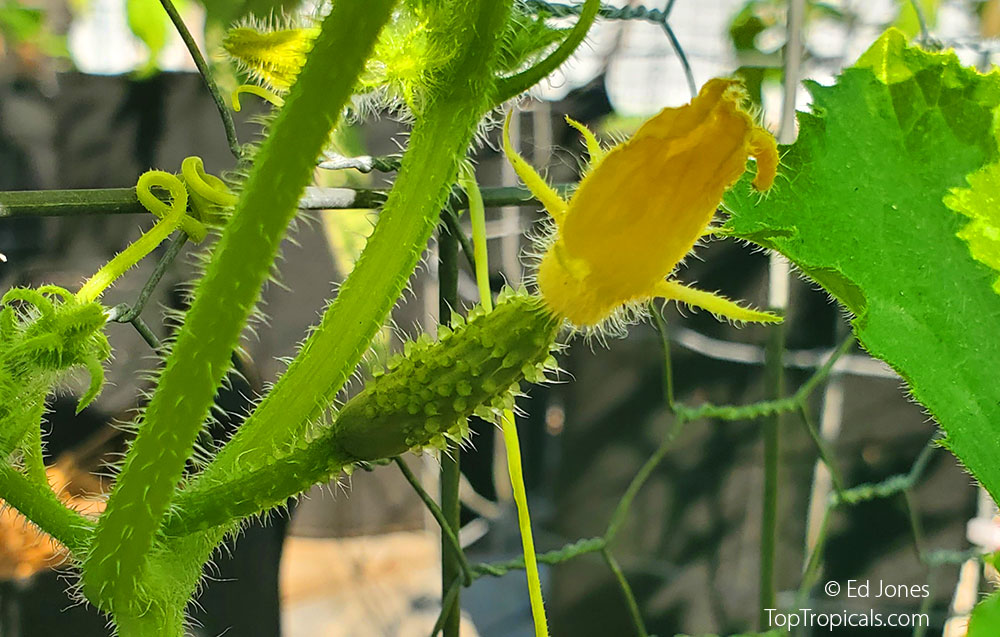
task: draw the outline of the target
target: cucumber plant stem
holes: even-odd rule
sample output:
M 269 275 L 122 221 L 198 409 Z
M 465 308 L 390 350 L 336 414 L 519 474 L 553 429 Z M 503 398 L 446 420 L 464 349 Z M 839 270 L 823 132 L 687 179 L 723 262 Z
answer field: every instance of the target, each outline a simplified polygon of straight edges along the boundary
M 83 566 L 83 590 L 89 599 L 117 620 L 145 614 L 164 600 L 147 599 L 150 584 L 144 569 L 157 531 L 173 497 L 177 485 L 248 318 L 258 298 L 300 196 L 311 177 L 315 159 L 346 102 L 381 29 L 390 16 L 395 0 L 339 0 L 324 21 L 322 29 L 283 110 L 279 112 L 270 136 L 264 141 L 232 216 L 207 267 L 144 416 L 139 432 L 127 455 Z M 152 634 L 139 627 L 149 624 L 138 620 L 133 635 Z
M 415 267 L 451 190 L 458 168 L 483 114 L 493 106 L 492 77 L 498 39 L 510 13 L 511 0 L 463 0 L 429 28 L 432 37 L 439 37 L 457 51 L 454 61 L 443 69 L 422 113 L 417 117 L 399 173 L 372 234 L 356 266 L 285 374 L 232 438 L 187 490 L 220 487 L 237 482 L 302 440 L 306 432 L 319 421 L 361 357 L 375 332 L 380 328 Z M 210 559 L 218 543 L 237 527 L 237 519 L 229 524 L 165 541 L 163 549 L 151 557 L 149 572 L 171 578 L 168 584 L 184 598 L 194 593 L 205 562 Z M 344 22 L 352 29 L 369 18 Z
M 450 25 L 460 36 L 465 50 L 440 83 L 443 92 L 435 97 L 414 126 L 398 177 L 380 214 L 376 227 L 352 272 L 284 375 L 198 480 L 217 480 L 255 467 L 299 439 L 319 419 L 341 389 L 391 309 L 415 267 L 444 206 L 480 118 L 490 104 L 489 88 L 472 85 L 466 79 L 490 74 L 495 42 L 487 35 L 499 33 L 509 11 L 509 3 L 483 0 L 469 0 L 469 8 L 462 10 L 464 22 Z

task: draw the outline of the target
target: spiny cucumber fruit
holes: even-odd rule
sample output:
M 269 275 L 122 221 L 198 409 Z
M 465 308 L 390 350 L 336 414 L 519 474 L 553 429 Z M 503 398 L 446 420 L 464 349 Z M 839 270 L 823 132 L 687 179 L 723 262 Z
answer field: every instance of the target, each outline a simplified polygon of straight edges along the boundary
M 403 355 L 390 361 L 389 370 L 377 374 L 362 391 L 344 406 L 331 426 L 320 429 L 318 435 L 245 475 L 229 482 L 199 481 L 177 495 L 174 510 L 163 527 L 168 536 L 180 536 L 225 524 L 280 506 L 289 498 L 350 469 L 357 463 L 377 461 L 427 447 L 446 448 L 448 439 L 460 441 L 468 434 L 466 419 L 474 413 L 492 420 L 495 410 L 513 407 L 513 390 L 521 379 L 536 383 L 545 380 L 545 372 L 558 369 L 551 352 L 562 320 L 547 310 L 539 297 L 508 291 L 501 293 L 497 308 L 488 314 L 478 307 L 472 310 L 467 321 L 453 316 L 454 329 L 442 328 L 435 344 L 426 336 L 407 344 Z
M 488 313 L 477 307 L 470 314 L 468 322 L 455 315 L 452 329 L 441 327 L 437 344 L 425 336 L 407 344 L 402 355 L 389 360 L 387 372 L 376 375 L 361 393 L 347 403 L 338 415 L 334 427 L 340 448 L 350 457 L 361 461 L 397 456 L 409 449 L 428 446 L 445 447 L 447 437 L 460 441 L 467 433 L 466 418 L 474 414 L 491 416 L 493 410 L 512 407 L 512 392 L 522 378 L 532 382 L 544 380 L 544 369 L 555 369 L 556 363 L 550 352 L 562 321 L 549 312 L 538 297 L 504 290 L 495 309 Z

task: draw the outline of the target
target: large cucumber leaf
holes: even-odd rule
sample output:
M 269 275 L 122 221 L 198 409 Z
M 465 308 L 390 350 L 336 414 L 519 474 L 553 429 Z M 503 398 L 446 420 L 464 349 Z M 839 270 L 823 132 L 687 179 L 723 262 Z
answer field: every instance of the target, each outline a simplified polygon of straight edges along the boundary
M 1000 233 L 994 226 L 960 236 L 971 218 L 984 217 L 968 210 L 1000 199 L 1000 193 L 982 190 L 998 180 L 969 178 L 998 160 L 994 113 L 1000 103 L 1000 74 L 983 75 L 961 66 L 954 53 L 932 53 L 908 46 L 901 31 L 889 30 L 832 86 L 808 85 L 813 98 L 812 113 L 799 113 L 800 134 L 782 159 L 784 177 L 764 198 L 752 191 L 745 180 L 735 187 L 725 201 L 732 216 L 727 225 L 732 234 L 781 252 L 855 314 L 852 324 L 860 342 L 871 354 L 887 362 L 905 379 L 914 397 L 930 411 L 947 435 L 943 442 L 998 500 L 1000 496 L 1000 300 L 992 285 L 998 274 L 973 256 L 968 242 L 972 237 Z

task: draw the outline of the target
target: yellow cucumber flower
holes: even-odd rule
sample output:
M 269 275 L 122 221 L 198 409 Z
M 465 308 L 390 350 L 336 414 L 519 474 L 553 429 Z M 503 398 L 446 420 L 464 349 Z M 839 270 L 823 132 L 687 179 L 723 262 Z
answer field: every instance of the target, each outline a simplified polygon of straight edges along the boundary
M 229 55 L 242 64 L 255 77 L 259 79 L 273 90 L 287 91 L 294 82 L 312 46 L 313 41 L 320 31 L 317 27 L 289 28 L 266 31 L 250 27 L 237 27 L 229 30 L 223 41 L 223 47 Z
M 746 92 L 739 80 L 712 79 L 687 106 L 665 109 L 642 125 L 632 138 L 605 152 L 589 129 L 567 117 L 568 123 L 582 132 L 592 164 L 569 201 L 565 201 L 510 145 L 508 126 L 504 128 L 504 149 L 515 170 L 556 223 L 555 236 L 540 262 L 536 282 L 547 306 L 579 327 L 595 327 L 613 315 L 619 308 L 657 298 L 679 301 L 736 321 L 775 322 L 782 320 L 774 314 L 745 308 L 714 293 L 698 290 L 667 279 L 707 230 L 726 190 L 742 177 L 748 157 L 756 158 L 757 172 L 752 184 L 760 192 L 772 187 L 779 157 L 775 139 L 745 110 Z
M 304 26 L 257 23 L 230 29 L 223 40 L 223 50 L 264 87 L 243 84 L 233 95 L 234 109 L 239 111 L 239 93 L 249 92 L 265 99 L 279 107 L 283 105 L 282 95 L 287 92 L 295 81 L 320 30 L 307 19 Z M 358 94 L 370 94 L 384 88 L 389 96 L 400 98 L 414 113 L 419 110 L 421 89 L 426 86 L 428 69 L 439 68 L 450 61 L 453 51 L 431 45 L 426 18 L 404 11 L 396 14 L 393 20 L 382 32 L 359 80 Z

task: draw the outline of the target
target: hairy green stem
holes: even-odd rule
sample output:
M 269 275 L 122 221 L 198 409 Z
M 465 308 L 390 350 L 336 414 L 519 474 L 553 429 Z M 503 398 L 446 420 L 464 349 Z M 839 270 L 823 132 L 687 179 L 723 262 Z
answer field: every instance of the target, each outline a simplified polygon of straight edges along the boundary
M 419 114 L 399 174 L 365 250 L 352 273 L 286 373 L 203 474 L 181 494 L 176 503 L 184 529 L 205 529 L 214 513 L 193 505 L 204 488 L 225 495 L 231 488 L 248 495 L 268 486 L 264 474 L 288 473 L 274 467 L 303 453 L 304 436 L 318 423 L 388 313 L 417 262 L 438 215 L 448 197 L 462 157 L 483 114 L 496 103 L 492 68 L 499 39 L 510 11 L 510 0 L 456 0 L 447 12 L 441 11 L 429 28 L 430 37 L 440 37 L 457 52 L 451 63 L 430 82 L 431 90 Z M 233 525 L 222 523 L 209 529 L 167 539 L 150 557 L 148 572 L 158 586 L 178 591 L 177 599 L 191 595 L 200 576 L 202 565 Z M 400 425 L 394 421 L 378 423 L 362 417 L 364 400 L 344 408 L 334 425 L 305 445 L 307 450 L 316 443 L 332 444 L 354 460 L 395 455 L 421 440 L 400 436 Z M 267 494 L 270 498 L 288 497 L 289 481 L 308 481 L 300 471 Z M 228 501 L 217 521 L 249 514 L 227 504 L 244 506 L 244 502 Z M 266 503 L 259 498 L 246 500 L 253 509 L 265 510 L 278 502 Z M 219 502 L 218 496 L 201 500 Z
M 42 485 L 48 485 L 47 475 L 44 460 L 41 431 L 41 423 L 45 410 L 45 403 L 42 399 L 31 414 L 31 423 L 22 442 L 21 448 L 24 455 L 23 460 L 25 474 L 34 481 Z
M 492 296 L 489 278 L 489 267 L 484 197 L 475 178 L 474 169 L 470 170 L 460 176 L 459 182 L 468 200 L 473 239 L 474 263 L 474 270 L 481 304 L 488 310 L 492 308 Z
M 336 393 L 341 389 L 396 301 L 418 261 L 448 194 L 458 166 L 458 158 L 464 156 L 480 114 L 458 103 L 441 103 L 440 108 L 416 124 L 396 183 L 380 215 L 376 227 L 354 269 L 325 313 L 319 326 L 300 349 L 300 353 L 271 391 L 205 472 L 205 477 L 237 472 L 241 464 L 247 467 L 276 453 L 303 434 L 331 404 Z M 288 423 L 276 428 L 275 422 Z
M 368 244 L 350 276 L 293 363 L 269 395 L 193 486 L 230 483 L 276 455 L 277 451 L 299 437 L 329 405 L 395 301 L 417 261 L 445 201 L 480 118 L 492 104 L 491 87 L 479 83 L 490 76 L 498 36 L 509 12 L 510 1 L 467 0 L 442 29 L 454 31 L 441 36 L 453 41 L 460 52 L 454 64 L 433 85 L 440 88 L 417 121 L 395 183 Z M 187 576 L 175 584 L 189 594 L 195 587 L 203 564 L 231 528 L 227 526 L 170 541 L 171 552 L 184 553 Z
M 163 533 L 168 536 L 182 536 L 226 525 L 236 519 L 242 519 L 282 505 L 289 498 L 305 491 L 315 484 L 327 482 L 353 462 L 337 445 L 332 436 L 327 435 L 282 457 L 274 459 L 266 465 L 253 471 L 243 473 L 237 480 L 224 483 L 202 484 L 198 488 L 181 491 L 176 498 L 176 512 L 170 514 L 163 524 Z
M 92 521 L 64 505 L 48 485 L 34 481 L 4 462 L 0 467 L 0 492 L 5 502 L 16 509 L 33 523 L 61 543 L 76 556 L 82 556 L 89 543 L 94 526 Z
M 6 462 L 11 454 L 22 445 L 33 428 L 39 428 L 44 411 L 45 400 L 54 383 L 54 379 L 43 378 L 41 374 L 28 374 L 26 378 L 19 373 L 11 389 L 15 390 L 0 401 L 0 460 Z
M 375 229 L 352 272 L 291 365 L 263 401 L 198 480 L 224 480 L 267 461 L 298 440 L 321 417 L 360 360 L 374 334 L 380 328 L 415 267 L 448 196 L 479 120 L 492 103 L 490 84 L 476 78 L 490 78 L 496 43 L 509 11 L 509 2 L 467 0 L 468 8 L 453 13 L 457 22 L 446 24 L 448 31 L 440 36 L 460 43 L 461 55 L 436 83 L 441 92 L 433 96 L 423 115 L 416 122 L 396 182 L 380 214 Z
M 118 634 L 123 636 L 138 635 L 145 637 L 154 637 L 162 635 L 184 635 L 185 618 L 182 610 L 153 603 L 143 613 L 123 615 L 116 617 Z
M 231 218 L 202 280 L 151 401 L 100 522 L 83 569 L 84 594 L 99 606 L 117 617 L 145 612 L 145 593 L 138 587 L 147 554 L 223 377 L 228 370 L 230 358 L 271 267 L 298 200 L 310 178 L 315 160 L 347 99 L 382 26 L 389 17 L 394 0 L 338 0 L 325 20 L 312 52 L 258 156 Z

